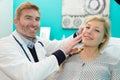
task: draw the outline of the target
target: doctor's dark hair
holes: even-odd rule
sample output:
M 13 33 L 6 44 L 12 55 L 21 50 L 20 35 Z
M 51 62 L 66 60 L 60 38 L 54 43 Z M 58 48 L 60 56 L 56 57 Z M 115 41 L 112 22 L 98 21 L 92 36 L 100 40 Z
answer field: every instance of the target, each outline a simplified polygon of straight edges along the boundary
M 87 19 L 85 23 L 86 24 L 89 22 L 94 21 L 98 21 L 104 23 L 104 29 L 103 27 L 104 31 L 104 37 L 102 38 L 105 38 L 105 41 L 99 44 L 98 49 L 100 50 L 104 49 L 104 48 L 108 42 L 110 37 L 110 22 L 109 18 L 106 18 L 99 15 L 95 16 L 94 16 L 87 18 Z
M 21 12 L 25 9 L 33 9 L 39 12 L 40 15 L 40 11 L 38 6 L 30 2 L 26 2 L 22 4 L 17 8 L 15 18 L 19 19 L 21 15 Z

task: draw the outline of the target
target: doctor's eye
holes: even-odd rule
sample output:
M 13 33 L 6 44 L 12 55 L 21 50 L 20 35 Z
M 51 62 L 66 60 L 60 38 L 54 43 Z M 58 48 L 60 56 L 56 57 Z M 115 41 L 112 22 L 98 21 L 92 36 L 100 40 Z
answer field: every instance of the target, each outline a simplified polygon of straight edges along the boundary
M 38 17 L 34 20 L 39 21 L 40 21 L 40 18 Z
M 32 17 L 28 16 L 26 16 L 25 19 L 28 20 L 32 20 Z

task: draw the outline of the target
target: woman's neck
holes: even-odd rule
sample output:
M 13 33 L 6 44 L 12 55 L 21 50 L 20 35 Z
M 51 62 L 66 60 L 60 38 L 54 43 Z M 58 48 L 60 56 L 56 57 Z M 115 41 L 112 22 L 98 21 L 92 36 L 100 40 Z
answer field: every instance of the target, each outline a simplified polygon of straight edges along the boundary
M 94 60 L 96 58 L 100 55 L 100 52 L 97 47 L 83 47 L 85 48 L 81 51 L 80 56 L 83 60 L 87 62 L 88 61 Z

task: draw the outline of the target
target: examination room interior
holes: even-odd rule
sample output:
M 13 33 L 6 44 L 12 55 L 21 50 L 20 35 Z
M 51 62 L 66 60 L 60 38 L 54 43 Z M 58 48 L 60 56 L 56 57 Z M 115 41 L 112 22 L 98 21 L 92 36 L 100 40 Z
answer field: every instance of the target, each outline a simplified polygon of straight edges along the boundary
M 78 30 L 73 28 L 69 29 L 64 29 L 62 26 L 62 4 L 63 6 L 62 1 L 64 0 L 0 0 L 0 15 L 1 13 L 0 18 L 0 38 L 5 37 L 3 36 L 7 36 L 15 30 L 15 26 L 13 22 L 14 17 L 16 8 L 17 8 L 17 6 L 24 2 L 29 1 L 34 3 L 40 7 L 41 14 L 40 21 L 40 25 L 43 29 L 44 27 L 46 28 L 42 30 L 50 33 L 47 33 L 49 34 L 45 33 L 47 34 L 50 40 L 56 39 L 60 40 L 66 37 L 67 37 L 77 31 Z M 120 5 L 114 0 L 109 0 L 110 4 L 109 2 L 109 16 L 111 23 L 111 37 L 116 38 L 117 42 L 113 44 L 117 44 L 119 42 L 120 42 Z M 38 36 L 40 36 L 40 30 L 38 33 Z M 120 47 L 120 43 L 119 43 L 119 47 Z M 74 4 L 73 6 L 75 6 Z M 47 30 L 49 31 L 46 31 Z

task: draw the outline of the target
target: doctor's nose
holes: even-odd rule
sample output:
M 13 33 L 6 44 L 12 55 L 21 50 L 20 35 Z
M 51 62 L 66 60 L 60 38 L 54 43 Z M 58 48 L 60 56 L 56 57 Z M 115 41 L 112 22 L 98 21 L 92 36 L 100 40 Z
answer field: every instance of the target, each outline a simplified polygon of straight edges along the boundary
M 32 27 L 33 26 L 35 26 L 39 24 L 39 22 L 34 20 L 31 22 Z

